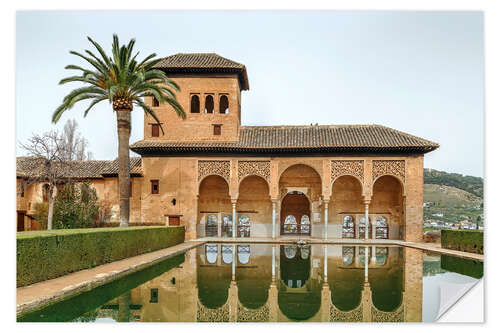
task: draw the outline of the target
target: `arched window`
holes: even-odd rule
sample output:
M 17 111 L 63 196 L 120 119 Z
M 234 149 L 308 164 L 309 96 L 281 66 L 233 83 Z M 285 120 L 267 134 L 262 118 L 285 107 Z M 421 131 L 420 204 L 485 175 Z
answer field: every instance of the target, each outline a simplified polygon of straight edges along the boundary
M 310 252 L 310 246 L 302 246 L 304 247 L 300 247 L 300 251 L 301 259 L 305 260 L 309 258 Z
M 237 251 L 238 259 L 239 263 L 243 264 L 247 264 L 249 262 L 250 256 L 250 245 L 238 245 L 237 247 Z
M 200 113 L 200 103 L 199 96 L 197 95 L 192 95 L 191 98 L 191 113 Z
M 205 227 L 206 231 L 206 236 L 209 237 L 215 237 L 217 236 L 217 232 L 218 226 L 217 216 L 212 214 L 213 215 L 208 215 L 207 218 Z
M 365 237 L 365 231 L 366 221 L 365 217 L 361 217 L 359 220 L 359 237 L 360 239 L 364 239 Z M 372 238 L 371 232 L 372 228 L 371 226 L 370 219 L 368 221 L 368 238 Z
M 297 250 L 297 246 L 295 245 L 285 245 L 284 248 L 284 253 L 286 258 L 288 259 L 292 259 L 296 256 Z
M 376 265 L 381 266 L 385 265 L 387 261 L 388 249 L 387 247 L 376 247 Z
M 284 227 L 284 233 L 296 233 L 297 231 L 297 223 L 296 219 L 293 215 L 289 215 L 285 218 Z
M 214 112 L 214 103 L 213 96 L 211 95 L 207 95 L 205 98 L 205 108 L 204 112 L 210 114 Z
M 343 264 L 346 266 L 350 266 L 353 262 L 354 261 L 355 249 L 354 247 L 348 247 L 344 246 L 342 248 Z
M 225 214 L 223 218 L 222 232 L 223 236 L 230 237 L 232 237 L 232 215 L 228 214 Z
M 216 262 L 217 261 L 218 251 L 218 245 L 214 244 L 208 244 L 205 246 L 206 258 L 208 263 L 212 264 Z
M 152 106 L 155 107 L 159 107 L 159 102 L 156 98 L 156 97 L 153 96 L 153 101 Z
M 376 239 L 388 239 L 388 225 L 387 220 L 384 216 L 380 216 L 376 218 L 375 225 L 375 231 Z
M 355 227 L 354 220 L 352 216 L 346 216 L 343 218 L 342 231 L 342 238 L 355 238 Z
M 238 237 L 250 237 L 250 218 L 246 215 L 242 215 L 239 217 L 238 224 Z
M 310 230 L 310 220 L 308 215 L 303 215 L 301 218 L 300 228 L 300 232 L 304 234 L 309 234 Z
M 228 114 L 229 112 L 229 101 L 227 96 L 226 95 L 222 95 L 220 96 L 219 105 L 219 110 L 220 114 Z
M 49 184 L 44 184 L 42 190 L 42 196 L 43 202 L 48 202 L 49 196 L 50 188 Z
M 231 264 L 232 262 L 233 256 L 233 252 L 232 250 L 233 246 L 231 245 L 223 245 L 221 246 L 222 258 L 223 262 L 227 264 Z
M 364 247 L 359 247 L 359 260 L 361 265 L 364 266 L 365 264 L 365 259 L 366 261 L 365 255 L 369 257 L 367 259 L 369 264 L 370 260 L 371 247 L 366 248 Z M 365 250 L 367 250 L 366 252 L 365 254 Z

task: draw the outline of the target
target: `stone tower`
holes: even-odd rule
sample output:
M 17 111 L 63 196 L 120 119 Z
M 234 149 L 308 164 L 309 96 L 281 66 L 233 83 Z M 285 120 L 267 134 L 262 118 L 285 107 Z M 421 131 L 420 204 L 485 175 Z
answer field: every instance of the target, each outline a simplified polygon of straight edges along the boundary
M 146 98 L 146 103 L 152 107 L 159 119 L 164 130 L 163 134 L 152 117 L 145 115 L 144 122 L 144 140 L 153 141 L 195 142 L 210 141 L 218 141 L 231 142 L 238 141 L 239 130 L 241 122 L 241 91 L 250 89 L 245 66 L 236 62 L 222 57 L 214 53 L 196 53 L 188 54 L 180 53 L 165 58 L 155 66 L 165 72 L 169 78 L 179 85 L 181 91 L 176 93 L 177 99 L 186 113 L 186 120 L 181 119 L 168 104 L 160 104 L 152 97 Z

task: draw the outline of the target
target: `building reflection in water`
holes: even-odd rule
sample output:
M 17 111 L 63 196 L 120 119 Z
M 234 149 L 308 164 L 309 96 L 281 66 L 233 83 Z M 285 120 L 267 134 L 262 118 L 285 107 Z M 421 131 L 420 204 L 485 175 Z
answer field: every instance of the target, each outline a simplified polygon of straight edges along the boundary
M 119 317 L 121 321 L 131 317 L 142 321 L 187 322 L 201 321 L 210 322 L 280 322 L 295 321 L 328 322 L 342 321 L 353 322 L 422 322 L 422 252 L 414 249 L 399 247 L 316 245 L 311 246 L 258 244 L 246 245 L 220 244 L 207 244 L 187 252 L 183 264 L 130 291 L 128 295 L 116 299 L 101 308 L 109 308 L 113 304 L 121 305 L 129 302 L 130 315 L 121 310 Z

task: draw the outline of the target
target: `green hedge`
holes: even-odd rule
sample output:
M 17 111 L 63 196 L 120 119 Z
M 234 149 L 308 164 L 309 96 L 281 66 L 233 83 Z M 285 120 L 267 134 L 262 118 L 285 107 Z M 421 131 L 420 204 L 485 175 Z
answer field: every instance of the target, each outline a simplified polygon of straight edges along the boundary
M 442 248 L 457 250 L 467 252 L 483 254 L 483 231 L 455 230 L 441 230 L 441 244 Z
M 464 275 L 479 279 L 483 277 L 483 262 L 467 259 L 445 255 L 441 255 L 441 268 L 447 271 L 454 272 Z
M 126 258 L 161 249 L 178 244 L 183 242 L 185 234 L 184 227 L 164 227 L 139 227 L 117 228 L 75 229 L 23 232 L 17 234 L 17 283 L 18 287 L 61 276 L 69 273 Z

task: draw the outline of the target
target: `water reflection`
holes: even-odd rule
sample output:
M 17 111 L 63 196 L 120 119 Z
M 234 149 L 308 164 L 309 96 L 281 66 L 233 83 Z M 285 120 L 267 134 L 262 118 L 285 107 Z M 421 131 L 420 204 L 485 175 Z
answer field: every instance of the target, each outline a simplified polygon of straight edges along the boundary
M 78 314 L 75 320 L 80 321 L 112 320 L 117 321 L 228 322 L 263 321 L 277 322 L 298 321 L 322 322 L 349 321 L 376 321 L 381 322 L 422 321 L 423 273 L 444 272 L 434 264 L 424 264 L 422 252 L 416 249 L 397 247 L 315 245 L 311 246 L 256 244 L 247 245 L 219 244 L 207 244 L 186 253 L 184 260 L 180 265 L 157 276 L 119 296 L 108 300 L 96 310 L 88 309 L 84 315 Z M 456 274 L 466 274 L 478 276 L 482 266 L 477 265 L 474 272 L 463 272 L 468 264 L 445 258 L 446 267 L 459 267 L 463 271 Z

